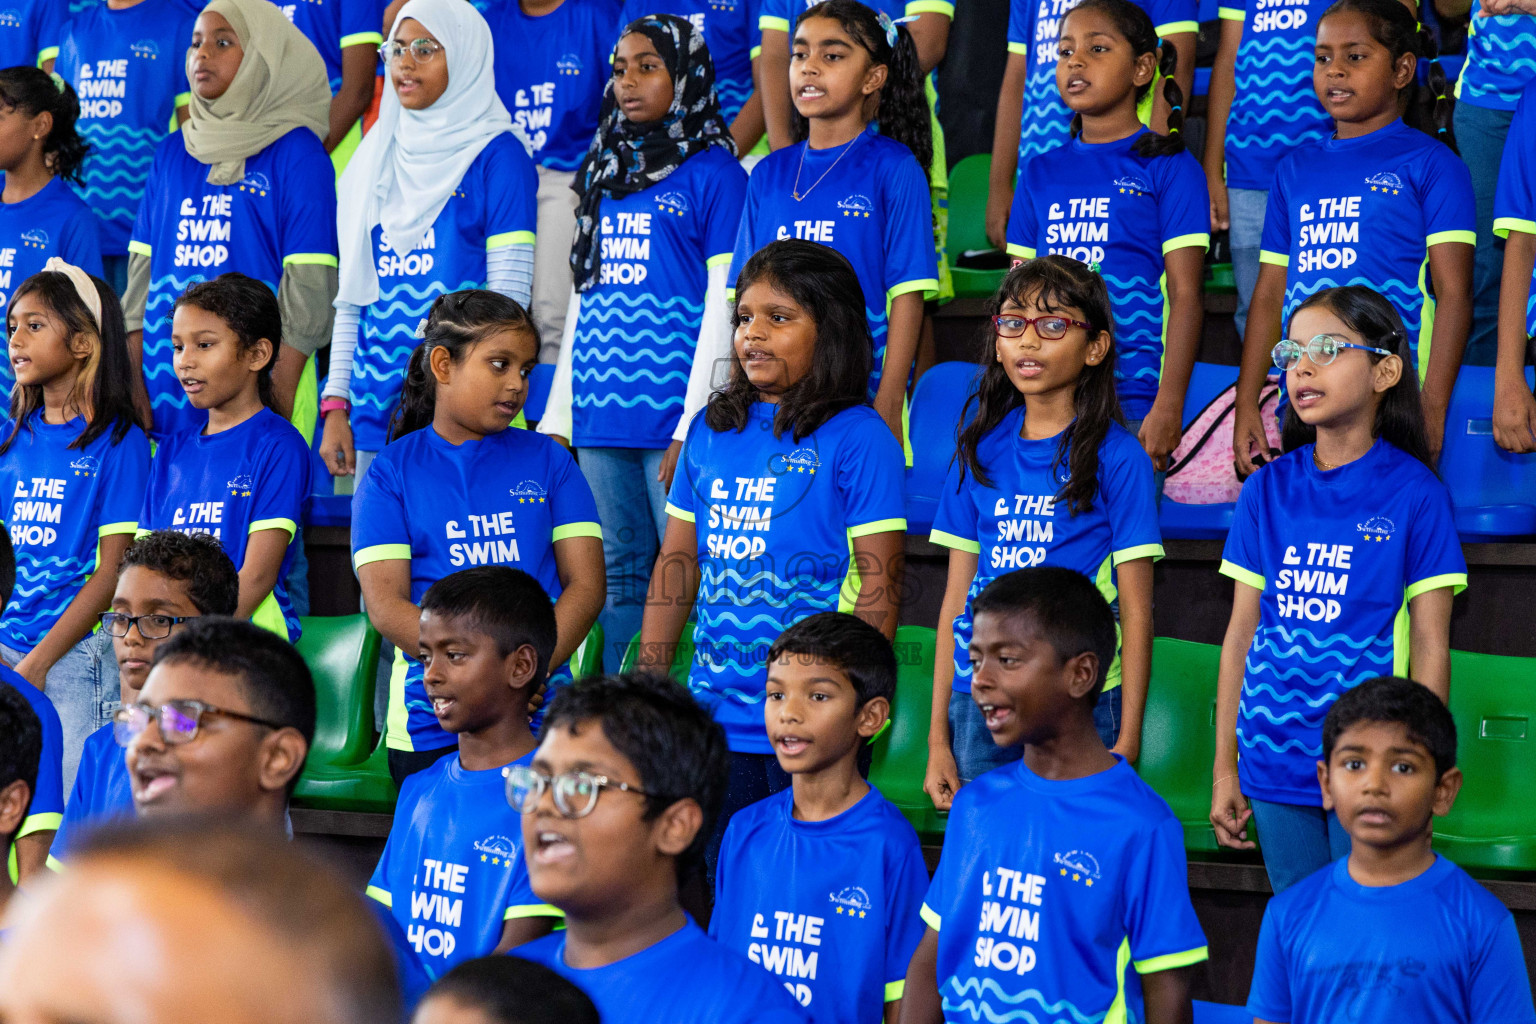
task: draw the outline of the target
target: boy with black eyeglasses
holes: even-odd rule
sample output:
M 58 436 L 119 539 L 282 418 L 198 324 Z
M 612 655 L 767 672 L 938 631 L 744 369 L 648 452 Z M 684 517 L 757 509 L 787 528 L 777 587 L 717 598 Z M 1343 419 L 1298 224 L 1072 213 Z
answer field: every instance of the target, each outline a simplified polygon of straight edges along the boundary
M 519 569 L 485 565 L 456 572 L 438 581 L 422 596 L 417 657 L 423 667 L 423 685 L 442 729 L 458 737 L 458 750 L 403 781 L 388 842 L 366 892 L 392 911 L 424 969 L 435 978 L 463 960 L 506 950 L 550 932 L 561 913 L 533 895 L 524 861 L 519 816 L 506 801 L 506 773 L 528 762 L 536 745 L 528 723 L 529 699 L 547 675 L 558 637 L 553 604 L 536 579 Z
M 123 707 L 135 703 L 149 673 L 156 649 L 187 621 L 205 615 L 233 616 L 237 608 L 239 578 L 232 562 L 212 535 L 157 531 L 140 536 L 124 553 L 110 610 L 102 615 L 102 629 L 112 637 Z M 123 750 L 114 737 L 114 725 L 110 723 L 91 734 L 85 742 L 76 778 L 49 856 L 49 866 L 57 869 L 84 827 L 133 814 L 134 806 Z
M 768 971 L 709 939 L 680 906 L 679 884 L 702 865 L 702 851 L 722 803 L 729 764 L 724 731 L 682 686 L 663 676 L 629 674 L 588 678 L 562 688 L 549 706 L 531 766 L 514 766 L 508 777 L 507 798 L 523 814 L 522 831 L 534 893 L 566 914 L 567 929 L 518 948 L 517 955 L 550 967 L 580 986 L 595 1003 L 605 1024 L 805 1024 L 800 1007 Z

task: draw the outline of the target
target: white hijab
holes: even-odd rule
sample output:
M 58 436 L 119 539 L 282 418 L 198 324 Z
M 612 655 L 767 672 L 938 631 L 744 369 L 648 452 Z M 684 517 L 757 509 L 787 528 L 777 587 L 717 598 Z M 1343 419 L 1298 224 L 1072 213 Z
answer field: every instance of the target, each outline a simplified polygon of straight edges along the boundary
M 382 97 L 379 119 L 361 142 L 338 183 L 338 229 L 340 252 L 338 300 L 364 307 L 377 299 L 379 292 L 372 242 L 372 226 L 380 224 L 392 250 L 403 257 L 420 243 L 482 149 L 500 134 L 514 131 L 511 116 L 495 90 L 492 35 L 484 17 L 465 0 L 410 0 L 399 12 L 387 38 L 392 41 L 401 22 L 409 17 L 420 23 L 443 45 L 450 75 L 445 93 L 427 110 L 403 109 L 386 69 L 389 85 Z

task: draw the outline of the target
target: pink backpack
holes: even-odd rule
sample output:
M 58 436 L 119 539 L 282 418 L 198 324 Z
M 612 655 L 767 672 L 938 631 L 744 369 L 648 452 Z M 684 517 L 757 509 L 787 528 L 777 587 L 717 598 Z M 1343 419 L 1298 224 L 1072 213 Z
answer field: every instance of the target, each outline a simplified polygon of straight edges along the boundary
M 1181 442 L 1172 455 L 1163 494 L 1169 500 L 1186 504 L 1219 504 L 1236 502 L 1241 486 L 1234 468 L 1232 454 L 1232 433 L 1236 383 L 1219 392 L 1185 427 Z M 1276 416 L 1281 386 L 1278 377 L 1269 377 L 1261 390 L 1261 419 L 1271 448 L 1280 449 L 1280 434 Z

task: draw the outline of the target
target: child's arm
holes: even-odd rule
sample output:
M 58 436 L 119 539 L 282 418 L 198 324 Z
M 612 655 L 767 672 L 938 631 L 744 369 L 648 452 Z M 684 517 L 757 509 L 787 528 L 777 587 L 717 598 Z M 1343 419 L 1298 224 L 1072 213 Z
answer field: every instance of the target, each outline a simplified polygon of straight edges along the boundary
M 945 57 L 952 16 L 934 11 L 925 11 L 917 16 L 917 20 L 907 25 L 917 50 L 922 75 L 927 76 Z
M 562 665 L 582 643 L 604 605 L 606 597 L 605 565 L 601 537 L 573 536 L 553 541 L 553 548 L 562 591 L 554 606 L 557 628 L 557 643 L 550 663 L 552 667 Z
M 949 554 L 949 568 L 938 620 L 934 667 L 934 681 L 928 741 L 928 760 L 923 788 L 938 810 L 947 811 L 961 785 L 951 743 L 948 708 L 953 692 L 954 658 L 955 653 L 954 621 L 964 610 L 966 597 L 977 570 L 979 554 L 953 547 Z
M 764 135 L 765 127 L 765 120 L 763 104 L 759 93 L 755 89 L 743 105 L 729 127 L 733 140 L 736 144 L 738 156 L 744 156 L 755 147 Z M 754 70 L 759 62 L 753 60 Z
M 789 82 L 790 48 L 789 26 L 786 22 L 782 27 L 762 29 L 760 55 L 757 63 L 758 79 L 757 94 L 761 97 L 765 127 L 771 151 L 781 149 L 793 143 L 792 120 L 793 108 Z
M 420 648 L 419 635 L 420 609 L 410 598 L 411 564 L 408 559 L 386 559 L 366 563 L 356 568 L 367 614 L 371 623 L 383 637 L 409 657 L 415 657 Z
M 1149 686 L 1153 629 L 1152 616 L 1153 558 L 1135 558 L 1120 564 L 1115 569 L 1119 598 L 1122 639 L 1121 650 L 1122 723 L 1119 738 L 1112 750 L 1134 763 L 1139 756 L 1143 718 Z
M 636 663 L 636 669 L 668 673 L 680 637 L 694 606 L 699 582 L 696 529 L 694 521 L 669 515 L 661 548 L 650 582 L 642 624 L 640 648 Z
M 855 536 L 852 540 L 854 564 L 860 575 L 860 590 L 852 613 L 882 632 L 888 640 L 893 639 L 897 628 L 904 563 L 905 528 Z
M 243 564 L 239 572 L 239 593 L 236 616 L 248 619 L 272 592 L 277 583 L 283 559 L 292 536 L 285 528 L 262 529 L 250 534 L 247 540 Z
M 944 1018 L 937 980 L 937 951 L 938 933 L 930 926 L 925 932 L 912 959 L 906 978 L 903 997 L 900 1002 L 899 1024 L 942 1024 Z
M 1532 288 L 1533 268 L 1536 264 L 1536 232 L 1510 230 L 1507 236 L 1501 283 L 1496 381 L 1493 421 L 1495 439 L 1500 446 L 1513 453 L 1536 452 L 1536 398 L 1526 384 L 1524 369 L 1529 338 L 1526 331 L 1528 298 Z
M 1230 228 L 1228 198 L 1225 177 L 1225 133 L 1235 91 L 1235 57 L 1241 40 L 1244 23 L 1240 12 L 1220 9 L 1221 24 L 1218 48 L 1214 61 L 1207 99 L 1207 132 L 1203 162 L 1210 196 L 1212 231 L 1224 231 Z
M 1238 475 L 1245 478 L 1253 473 L 1259 464 L 1254 461 L 1255 452 L 1267 460 L 1270 450 L 1259 407 L 1259 399 L 1271 360 L 1271 351 L 1280 339 L 1284 294 L 1287 270 L 1285 266 L 1266 262 L 1261 264 L 1257 281 L 1252 297 L 1244 340 L 1234 410 L 1233 453 Z
M 1443 443 L 1446 414 L 1471 326 L 1471 288 L 1474 245 L 1459 241 L 1449 241 L 1429 246 L 1428 251 L 1429 268 L 1435 291 L 1435 311 L 1428 365 L 1425 372 L 1422 400 L 1431 455 L 1437 460 Z
M 1146 1024 L 1189 1024 L 1192 1020 L 1192 1002 L 1190 994 L 1190 968 L 1177 968 L 1140 975 Z
M 1013 202 L 1014 181 L 1018 168 L 1018 153 L 1024 91 L 1028 68 L 1028 54 L 1010 49 L 996 107 L 986 218 L 986 233 L 991 244 L 1000 250 L 1006 249 L 1006 232 L 1009 213 Z
M 887 341 L 882 368 L 882 378 L 873 404 L 899 441 L 903 439 L 902 428 L 902 413 L 908 378 L 916 358 L 918 341 L 922 326 L 924 297 L 922 291 L 908 291 L 890 300 Z
M 373 33 L 365 42 L 346 46 L 341 50 L 342 66 L 342 79 L 340 87 L 331 102 L 329 110 L 329 130 L 323 145 L 327 152 L 333 152 L 367 110 L 372 100 L 375 86 L 375 71 L 378 65 L 377 47 L 383 36 Z
M 551 933 L 560 918 L 549 916 L 513 917 L 505 921 L 501 938 L 492 954 L 496 955 L 503 954 L 516 947 Z
M 1436 693 L 1442 701 L 1448 703 L 1450 682 L 1449 633 L 1454 591 L 1453 586 L 1444 586 L 1415 595 L 1409 602 L 1410 634 L 1410 662 L 1412 678 Z
M 1189 380 L 1199 351 L 1203 321 L 1203 278 L 1205 247 L 1201 245 L 1186 245 L 1168 252 L 1165 257 L 1168 315 L 1163 366 L 1156 397 L 1140 428 L 1139 439 L 1159 472 L 1167 470 L 1171 454 L 1181 441 L 1183 407 Z
M 1216 717 L 1216 754 L 1213 769 L 1212 807 L 1210 817 L 1219 845 L 1236 849 L 1254 849 L 1256 844 L 1246 839 L 1246 826 L 1252 812 L 1239 789 L 1236 726 L 1246 656 L 1259 626 L 1262 594 L 1260 589 L 1239 581 L 1234 583 L 1233 610 L 1223 642 L 1217 686 Z
M 102 536 L 99 540 L 98 566 L 44 637 L 16 666 L 16 671 L 39 689 L 44 691 L 47 674 L 56 662 L 95 627 L 101 614 L 110 607 L 117 580 L 119 564 L 134 536 L 131 532 Z

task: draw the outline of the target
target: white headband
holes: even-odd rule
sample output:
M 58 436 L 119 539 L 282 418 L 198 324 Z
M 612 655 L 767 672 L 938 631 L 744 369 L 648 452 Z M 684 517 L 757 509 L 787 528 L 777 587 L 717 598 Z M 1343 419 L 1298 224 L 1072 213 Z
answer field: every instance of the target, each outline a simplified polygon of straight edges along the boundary
M 100 295 L 90 276 L 83 270 L 55 256 L 48 259 L 43 271 L 62 274 L 70 280 L 82 302 L 91 314 L 98 333 L 102 330 L 102 316 Z

